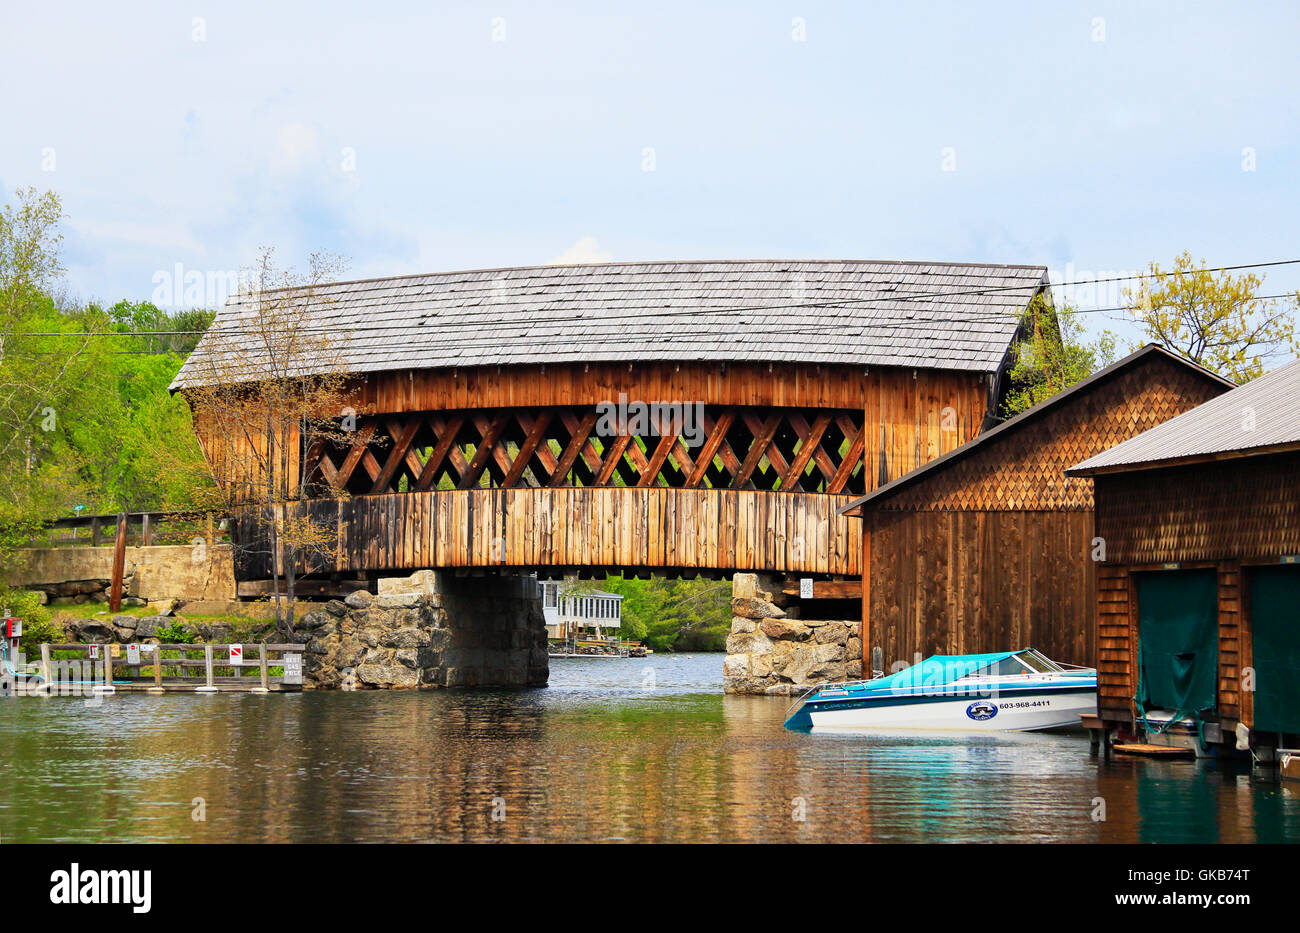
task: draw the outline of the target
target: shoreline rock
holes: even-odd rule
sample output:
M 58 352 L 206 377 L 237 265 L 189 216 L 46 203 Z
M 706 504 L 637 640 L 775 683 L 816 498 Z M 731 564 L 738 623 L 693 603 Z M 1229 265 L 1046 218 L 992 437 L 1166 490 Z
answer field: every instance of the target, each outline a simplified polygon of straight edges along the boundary
M 734 579 L 733 614 L 731 633 L 727 640 L 724 664 L 724 692 L 730 694 L 796 696 L 815 684 L 859 678 L 862 674 L 861 622 L 857 620 L 808 620 L 795 618 L 774 604 L 771 592 L 760 587 L 755 574 L 737 574 Z

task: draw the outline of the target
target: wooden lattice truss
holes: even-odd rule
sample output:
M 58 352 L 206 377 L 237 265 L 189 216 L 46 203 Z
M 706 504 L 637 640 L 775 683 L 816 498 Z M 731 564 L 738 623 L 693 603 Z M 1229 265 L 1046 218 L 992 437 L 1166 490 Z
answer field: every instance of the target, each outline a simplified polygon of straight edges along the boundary
M 351 444 L 316 443 L 304 459 L 308 483 L 317 494 L 328 494 L 331 488 L 357 495 L 442 489 L 585 486 L 665 486 L 675 488 L 723 488 L 840 493 L 863 493 L 863 417 L 861 411 L 737 408 L 705 408 L 691 446 L 682 434 L 601 434 L 601 416 L 595 406 L 409 413 L 361 417 Z

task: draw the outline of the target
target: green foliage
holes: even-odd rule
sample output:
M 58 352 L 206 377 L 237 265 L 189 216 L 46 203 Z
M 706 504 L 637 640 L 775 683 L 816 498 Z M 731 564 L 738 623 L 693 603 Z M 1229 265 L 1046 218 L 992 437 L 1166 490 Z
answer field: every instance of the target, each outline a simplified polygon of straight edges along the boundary
M 62 628 L 54 622 L 50 611 L 40 604 L 37 594 L 29 591 L 4 587 L 0 587 L 0 612 L 7 611 L 9 615 L 23 620 L 23 633 L 20 640 L 21 649 L 30 658 L 39 650 L 40 643 L 57 643 L 63 641 Z
M 657 651 L 722 651 L 731 626 L 731 587 L 728 581 L 668 579 L 657 577 L 646 580 L 624 577 L 609 577 L 599 584 L 600 588 L 623 596 L 621 633 L 625 638 L 642 641 Z
M 156 628 L 156 635 L 162 644 L 188 644 L 195 643 L 197 639 L 196 633 L 177 620 Z
M 1089 345 L 1077 312 L 1064 304 L 1059 311 L 1040 297 L 1035 298 L 1027 312 L 1025 336 L 1018 339 L 1012 351 L 1014 362 L 1008 376 L 1008 390 L 1004 399 L 1002 415 L 1009 418 L 1053 396 L 1115 360 L 1115 341 L 1112 335 L 1104 333 L 1095 345 Z
M 62 210 L 56 194 L 20 189 L 17 204 L 0 208 L 0 561 L 9 561 L 45 520 L 73 515 L 73 505 L 83 505 L 88 513 L 188 507 L 211 486 L 183 399 L 171 397 L 166 390 L 196 338 L 191 335 L 135 335 L 142 330 L 192 331 L 202 329 L 213 317 L 208 311 L 167 312 L 147 302 L 120 302 L 106 310 L 95 304 L 75 306 L 54 297 L 53 285 L 61 271 L 58 256 Z
M 121 300 L 107 310 L 115 330 L 126 333 L 159 332 L 173 332 L 142 334 L 138 346 L 145 352 L 152 354 L 171 354 L 184 358 L 193 350 L 201 334 L 214 320 L 216 312 L 204 309 L 194 309 L 166 312 L 147 301 L 135 302 Z
M 1253 274 L 1210 271 L 1203 259 L 1198 267 L 1186 250 L 1175 258 L 1172 270 L 1164 271 L 1154 261 L 1136 289 L 1127 290 L 1125 297 L 1131 313 L 1149 340 L 1240 384 L 1263 374 L 1274 362 L 1300 355 L 1300 341 L 1295 330 L 1295 314 L 1300 305 L 1300 292 L 1282 301 L 1275 299 L 1262 300 L 1260 293 L 1265 278 Z

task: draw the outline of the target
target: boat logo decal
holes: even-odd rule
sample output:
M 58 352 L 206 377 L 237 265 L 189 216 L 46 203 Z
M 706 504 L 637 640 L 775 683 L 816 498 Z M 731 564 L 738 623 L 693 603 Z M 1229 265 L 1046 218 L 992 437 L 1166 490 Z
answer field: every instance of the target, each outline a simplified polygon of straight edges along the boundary
M 994 718 L 998 711 L 997 706 L 991 702 L 983 700 L 969 704 L 966 709 L 966 715 L 971 719 L 977 721 L 985 721 Z

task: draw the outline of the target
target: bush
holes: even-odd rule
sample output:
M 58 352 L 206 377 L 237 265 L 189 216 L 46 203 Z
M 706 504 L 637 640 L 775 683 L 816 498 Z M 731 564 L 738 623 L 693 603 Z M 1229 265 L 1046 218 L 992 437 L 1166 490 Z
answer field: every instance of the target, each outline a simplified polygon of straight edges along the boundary
M 196 642 L 196 634 L 178 621 L 158 627 L 156 631 L 156 636 L 162 644 L 190 644 Z
M 61 627 L 52 621 L 52 615 L 48 608 L 41 606 L 37 593 L 15 588 L 0 587 L 0 611 L 6 611 L 8 616 L 23 619 L 23 634 L 20 640 L 21 650 L 29 657 L 34 656 L 42 643 L 58 643 L 64 641 L 65 637 Z

